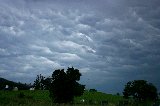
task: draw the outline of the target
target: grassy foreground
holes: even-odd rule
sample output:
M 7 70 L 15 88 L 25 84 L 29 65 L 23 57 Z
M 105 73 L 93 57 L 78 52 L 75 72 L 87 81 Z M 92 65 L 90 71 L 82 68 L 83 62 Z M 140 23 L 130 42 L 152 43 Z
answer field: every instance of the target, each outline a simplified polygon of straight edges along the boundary
M 124 101 L 123 97 L 109 94 L 105 94 L 100 92 L 87 92 L 87 91 L 80 97 L 76 97 L 73 104 L 62 104 L 60 105 L 52 103 L 52 101 L 49 97 L 49 92 L 47 91 L 40 91 L 42 90 L 35 91 L 31 91 L 27 90 L 25 91 L 0 91 L 0 106 L 72 106 L 70 105 L 75 106 L 103 106 L 101 105 L 106 106 L 152 106 L 152 102 L 142 103 L 133 103 L 131 102 L 126 105 L 123 103 L 125 103 L 125 99 Z M 83 99 L 85 100 L 84 102 L 82 101 Z M 102 105 L 102 101 L 104 102 Z M 107 102 L 109 103 L 106 103 Z

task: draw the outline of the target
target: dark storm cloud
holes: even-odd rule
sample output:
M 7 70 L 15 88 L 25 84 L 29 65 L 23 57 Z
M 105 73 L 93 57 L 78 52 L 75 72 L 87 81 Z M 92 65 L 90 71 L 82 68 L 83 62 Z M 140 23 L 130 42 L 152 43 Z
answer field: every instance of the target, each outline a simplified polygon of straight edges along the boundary
M 46 76 L 50 76 L 54 69 L 61 68 L 66 68 L 69 66 L 73 66 L 79 69 L 83 74 L 81 82 L 87 85 L 88 88 L 95 88 L 99 90 L 112 93 L 119 92 L 123 89 L 124 84 L 130 80 L 139 79 L 144 79 L 155 84 L 160 89 L 159 79 L 160 71 L 160 61 L 160 51 L 159 47 L 160 43 L 160 37 L 159 16 L 160 10 L 159 6 L 160 2 L 157 0 L 140 0 L 142 1 L 134 0 L 135 1 L 127 0 L 103 0 L 99 1 L 95 0 L 71 0 L 67 1 L 63 0 L 54 0 L 56 1 L 48 0 L 18 0 L 14 1 L 5 0 L 1 0 L 0 9 L 0 75 L 7 78 L 17 81 L 22 81 L 33 82 L 33 81 L 37 74 L 42 74 Z

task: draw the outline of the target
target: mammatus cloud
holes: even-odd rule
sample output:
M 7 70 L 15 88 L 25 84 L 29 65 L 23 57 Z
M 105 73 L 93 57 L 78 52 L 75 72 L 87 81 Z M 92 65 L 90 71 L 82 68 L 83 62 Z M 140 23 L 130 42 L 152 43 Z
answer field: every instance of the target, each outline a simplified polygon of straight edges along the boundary
M 34 81 L 37 74 L 42 74 L 46 76 L 51 75 L 54 70 L 58 68 L 66 68 L 71 65 L 81 70 L 82 76 L 81 82 L 85 84 L 89 88 L 95 88 L 102 91 L 112 93 L 121 92 L 126 82 L 137 79 L 144 79 L 156 85 L 159 90 L 160 88 L 159 78 L 160 72 L 160 61 L 160 51 L 159 47 L 160 43 L 160 37 L 159 16 L 160 10 L 159 6 L 160 2 L 158 0 L 138 1 L 137 0 L 133 1 L 122 0 L 118 1 L 114 0 L 104 0 L 100 1 L 92 0 L 77 0 L 75 1 L 71 0 L 67 2 L 63 0 L 58 1 L 58 0 L 53 1 L 49 0 L 45 1 L 39 0 L 17 0 L 13 2 L 8 0 L 1 0 L 0 9 L 0 77 L 4 77 L 16 81 L 20 81 L 29 83 Z

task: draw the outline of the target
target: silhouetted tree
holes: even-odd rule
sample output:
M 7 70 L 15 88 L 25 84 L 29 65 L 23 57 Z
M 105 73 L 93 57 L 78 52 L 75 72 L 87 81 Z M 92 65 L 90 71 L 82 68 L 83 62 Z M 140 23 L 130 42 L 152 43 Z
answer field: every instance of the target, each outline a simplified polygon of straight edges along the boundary
M 36 90 L 41 90 L 39 89 L 44 90 L 44 84 L 42 83 L 45 77 L 44 77 L 40 74 L 41 75 L 37 75 L 36 80 L 34 82 L 34 86 Z
M 139 101 L 152 100 L 156 100 L 158 97 L 158 95 L 156 87 L 152 84 L 151 83 L 147 83 L 147 81 L 143 80 L 133 80 L 135 81 L 130 81 L 126 84 L 123 92 L 124 98 L 129 98 L 130 96 Z
M 78 69 L 74 69 L 72 66 L 72 68 L 68 68 L 66 72 L 64 72 L 64 69 L 60 70 L 59 68 L 59 70 L 55 70 L 52 75 L 51 84 L 49 91 L 50 91 L 50 96 L 56 104 L 57 103 L 65 103 L 73 101 L 74 96 L 81 96 L 83 94 L 85 86 L 78 83 L 77 81 L 81 80 L 80 79 L 81 74 Z
M 50 90 L 49 89 L 51 85 L 51 77 L 50 79 L 49 77 L 41 81 L 44 86 L 45 91 L 46 90 Z
M 120 93 L 116 93 L 117 96 L 120 96 Z
M 97 90 L 95 89 L 89 89 L 89 92 L 97 92 Z

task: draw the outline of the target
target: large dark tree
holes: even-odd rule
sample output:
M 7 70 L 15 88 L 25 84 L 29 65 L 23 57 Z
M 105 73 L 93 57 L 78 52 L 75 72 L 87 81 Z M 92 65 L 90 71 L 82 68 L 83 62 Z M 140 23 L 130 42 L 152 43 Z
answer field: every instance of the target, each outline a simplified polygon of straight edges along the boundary
M 78 83 L 77 81 L 81 80 L 80 79 L 81 74 L 78 69 L 74 69 L 72 66 L 72 68 L 68 68 L 66 72 L 64 72 L 64 69 L 60 70 L 59 68 L 59 70 L 55 70 L 52 75 L 51 81 L 51 85 L 49 90 L 50 92 L 50 96 L 56 104 L 57 103 L 65 103 L 73 101 L 73 98 L 76 96 L 81 96 L 83 94 L 85 86 Z
M 158 97 L 157 89 L 156 88 L 153 84 L 149 83 L 146 82 L 148 81 L 142 80 L 133 80 L 135 81 L 130 81 L 126 84 L 123 92 L 124 98 L 127 98 L 132 97 L 137 100 L 139 101 L 152 100 L 156 100 Z
M 44 85 L 44 88 L 43 86 L 44 90 L 49 90 L 51 85 L 51 78 L 47 77 L 49 78 L 46 78 L 40 82 Z

